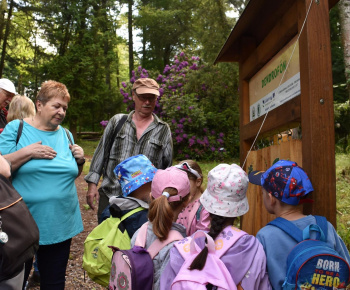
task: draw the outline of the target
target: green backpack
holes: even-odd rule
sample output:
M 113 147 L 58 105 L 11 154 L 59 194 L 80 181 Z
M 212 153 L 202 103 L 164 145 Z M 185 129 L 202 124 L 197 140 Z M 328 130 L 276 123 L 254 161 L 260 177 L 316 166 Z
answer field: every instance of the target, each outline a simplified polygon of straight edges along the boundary
M 92 231 L 87 237 L 84 243 L 83 268 L 91 279 L 102 286 L 108 286 L 109 282 L 111 265 L 111 260 L 113 255 L 113 251 L 109 246 L 117 247 L 122 250 L 127 250 L 131 248 L 130 242 L 131 240 L 125 228 L 126 227 L 120 227 L 122 221 L 123 221 L 135 213 L 146 209 L 139 207 L 124 215 L 121 219 L 112 217 L 108 218 L 92 230 Z

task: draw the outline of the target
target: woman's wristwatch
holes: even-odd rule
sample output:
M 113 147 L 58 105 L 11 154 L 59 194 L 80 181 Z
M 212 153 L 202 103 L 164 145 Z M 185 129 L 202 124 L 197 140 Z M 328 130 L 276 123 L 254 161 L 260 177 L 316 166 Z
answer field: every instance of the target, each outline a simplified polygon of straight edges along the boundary
M 76 159 L 76 161 L 78 166 L 80 166 L 84 165 L 86 161 L 85 157 L 78 159 Z M 79 159 L 80 162 L 78 162 Z

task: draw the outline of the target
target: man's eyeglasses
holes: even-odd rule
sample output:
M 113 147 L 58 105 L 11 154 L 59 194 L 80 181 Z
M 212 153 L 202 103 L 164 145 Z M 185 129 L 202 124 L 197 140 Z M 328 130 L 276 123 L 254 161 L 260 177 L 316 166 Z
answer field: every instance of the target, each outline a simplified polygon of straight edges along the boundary
M 181 163 L 183 164 L 175 165 L 176 169 L 177 168 L 191 173 L 197 177 L 197 178 L 201 178 L 200 174 L 197 171 L 190 167 L 190 165 L 186 162 Z
M 148 100 L 151 103 L 155 102 L 157 98 L 157 97 L 158 96 L 154 95 L 151 97 L 146 97 L 141 94 L 142 95 L 137 94 L 135 89 L 134 91 L 135 95 L 139 98 L 140 101 L 145 102 Z

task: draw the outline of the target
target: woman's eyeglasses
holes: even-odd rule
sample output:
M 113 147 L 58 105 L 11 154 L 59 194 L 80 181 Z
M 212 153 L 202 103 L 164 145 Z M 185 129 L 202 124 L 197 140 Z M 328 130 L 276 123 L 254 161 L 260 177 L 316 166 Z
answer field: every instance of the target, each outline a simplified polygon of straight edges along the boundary
M 178 165 L 175 165 L 175 167 L 180 169 L 191 173 L 197 177 L 197 178 L 201 178 L 200 174 L 195 170 L 192 168 L 190 166 L 187 162 L 184 162 Z

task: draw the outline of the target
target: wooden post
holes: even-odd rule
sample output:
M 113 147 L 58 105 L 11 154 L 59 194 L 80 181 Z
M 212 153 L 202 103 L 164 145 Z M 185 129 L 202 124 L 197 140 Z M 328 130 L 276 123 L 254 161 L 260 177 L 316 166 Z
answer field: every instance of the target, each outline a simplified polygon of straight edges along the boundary
M 330 40 L 329 17 L 329 9 L 327 1 L 304 0 L 298 0 L 298 6 L 299 16 L 298 25 L 300 30 L 304 20 L 311 1 L 313 1 L 305 26 L 299 41 L 301 92 L 301 114 L 303 167 L 308 174 L 311 180 L 315 191 L 312 197 L 314 200 L 314 205 L 306 207 L 306 213 L 312 213 L 326 216 L 329 221 L 336 227 L 336 195 L 335 172 L 335 149 L 332 72 Z

